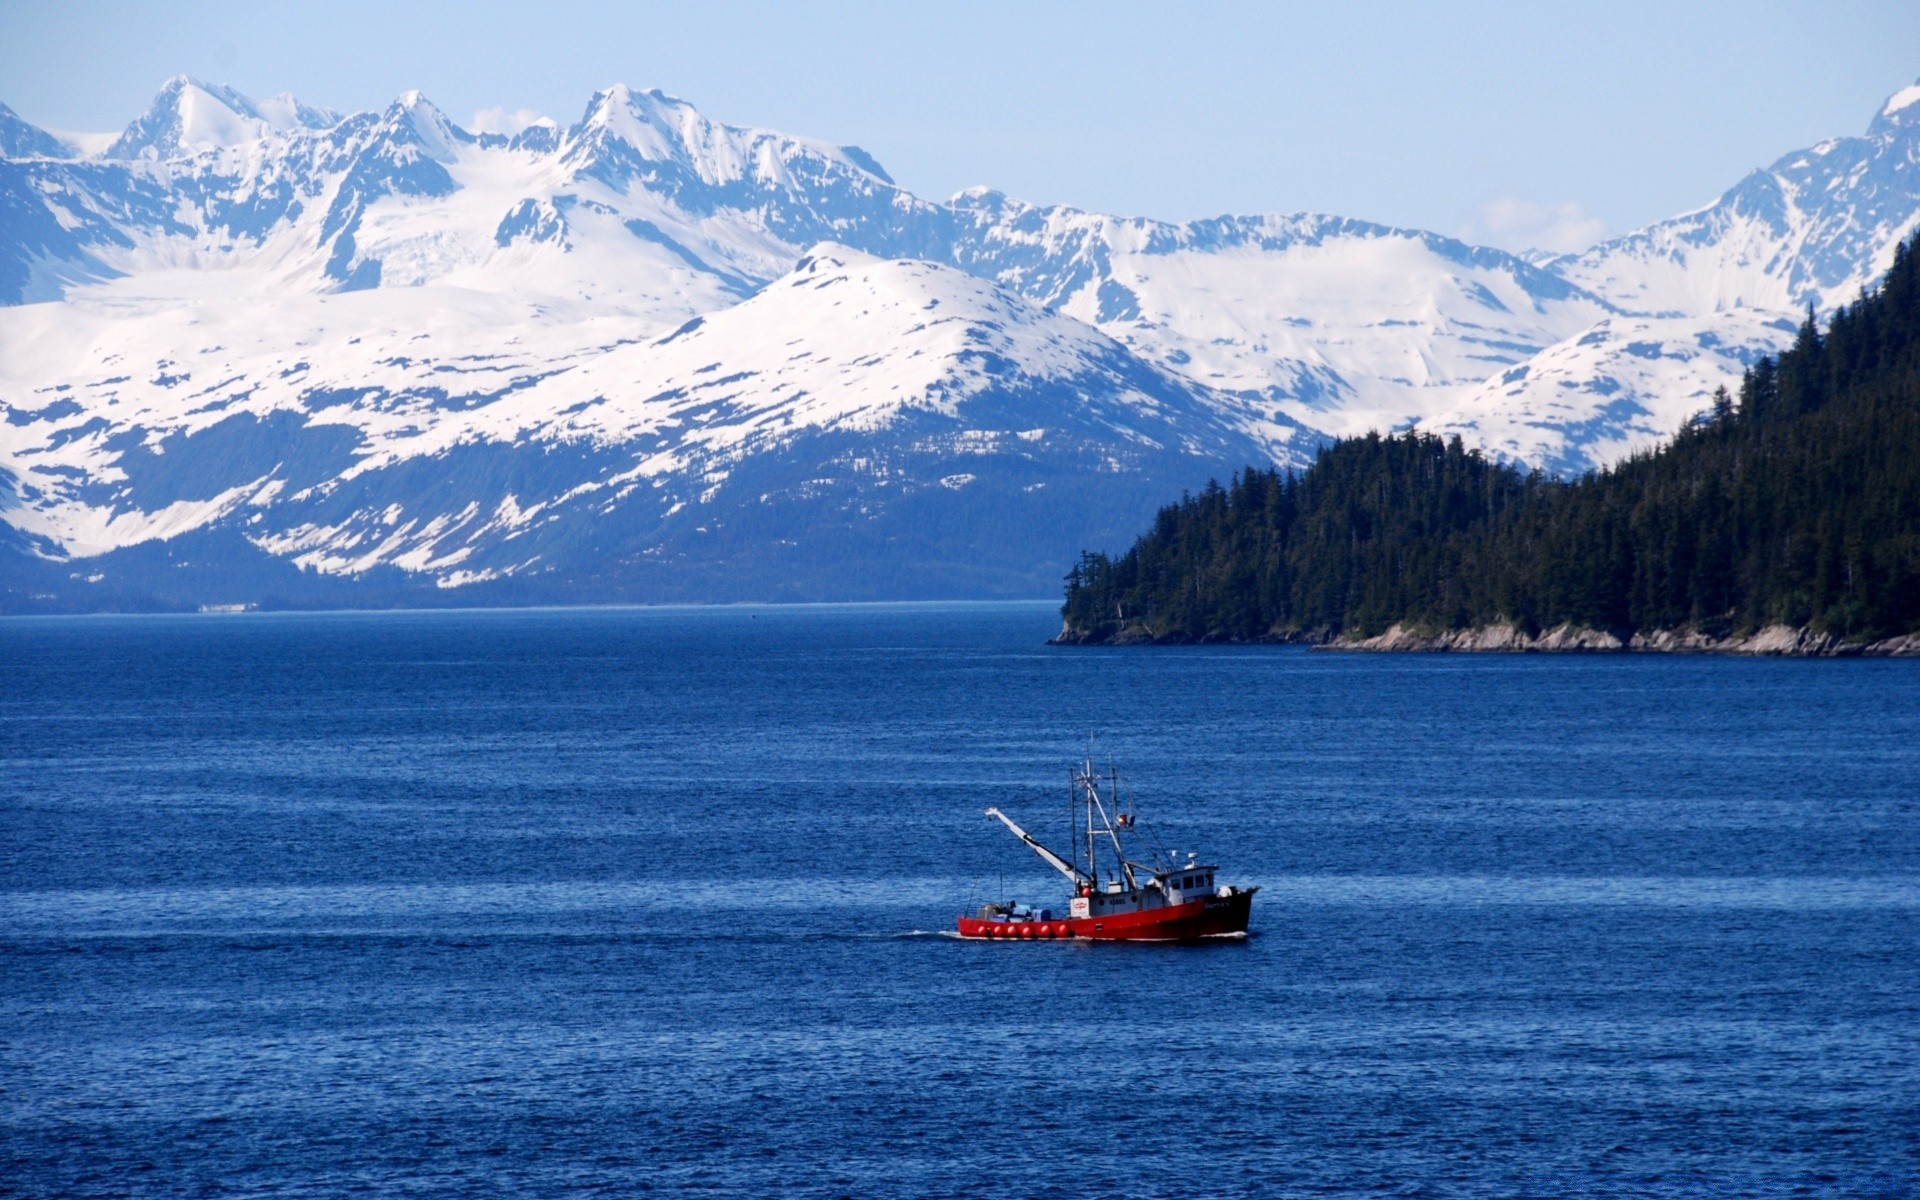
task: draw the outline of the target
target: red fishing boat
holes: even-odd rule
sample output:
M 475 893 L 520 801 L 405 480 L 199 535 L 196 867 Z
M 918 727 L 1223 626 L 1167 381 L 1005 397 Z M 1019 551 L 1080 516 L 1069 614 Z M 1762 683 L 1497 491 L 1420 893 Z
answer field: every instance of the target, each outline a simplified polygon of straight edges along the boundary
M 1216 884 L 1216 866 L 1199 862 L 1197 855 L 1158 850 L 1144 863 L 1130 858 L 1121 833 L 1148 835 L 1130 809 L 1120 811 L 1118 772 L 1109 772 L 1105 793 L 1090 761 L 1072 771 L 1072 860 L 1055 853 L 995 807 L 985 810 L 1071 882 L 1071 894 L 1064 914 L 1011 901 L 990 903 L 957 918 L 958 933 L 965 938 L 1023 941 L 1065 939 L 1177 941 L 1245 934 L 1252 898 L 1258 888 Z

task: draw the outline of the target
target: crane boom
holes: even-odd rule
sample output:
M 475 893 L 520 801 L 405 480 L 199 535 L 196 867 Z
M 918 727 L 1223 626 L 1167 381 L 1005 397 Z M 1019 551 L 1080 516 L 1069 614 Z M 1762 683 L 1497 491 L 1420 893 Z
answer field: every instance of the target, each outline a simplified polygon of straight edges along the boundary
M 1039 842 L 997 808 L 991 806 L 985 810 L 986 815 L 996 818 L 1045 861 L 1077 884 L 1093 882 L 1086 873 L 1059 856 Z

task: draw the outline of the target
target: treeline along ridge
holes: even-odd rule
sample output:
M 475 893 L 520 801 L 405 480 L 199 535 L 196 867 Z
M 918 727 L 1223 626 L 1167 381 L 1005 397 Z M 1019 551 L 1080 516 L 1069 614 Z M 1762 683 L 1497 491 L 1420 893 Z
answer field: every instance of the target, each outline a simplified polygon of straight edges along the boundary
M 1062 640 L 1078 642 L 1310 640 L 1374 636 L 1395 624 L 1437 632 L 1508 623 L 1530 633 L 1567 624 L 1617 634 L 1679 629 L 1725 638 L 1781 623 L 1861 642 L 1920 630 L 1920 238 L 1902 245 L 1879 289 L 1836 311 L 1823 334 L 1810 313 L 1793 347 L 1750 368 L 1734 397 L 1724 391 L 1667 445 L 1571 482 L 1531 473 L 1427 434 L 1369 435 L 1335 442 L 1299 475 L 1252 468 L 1163 509 L 1148 531 L 1120 558 L 1086 552 L 1067 577 Z

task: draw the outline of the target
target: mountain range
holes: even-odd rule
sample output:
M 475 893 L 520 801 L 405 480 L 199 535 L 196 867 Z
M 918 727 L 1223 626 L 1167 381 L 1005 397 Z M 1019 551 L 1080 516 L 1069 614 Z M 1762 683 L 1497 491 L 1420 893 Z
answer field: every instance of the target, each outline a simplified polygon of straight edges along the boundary
M 1049 594 L 1081 547 L 1121 544 L 1167 499 L 1249 463 L 1302 466 L 1333 436 L 1418 425 L 1553 472 L 1578 473 L 1658 444 L 1760 355 L 1787 345 L 1807 311 L 1851 300 L 1920 220 L 1920 84 L 1893 95 L 1861 136 L 1827 141 L 1754 172 L 1710 206 L 1568 256 L 1516 255 L 1425 232 L 1307 213 L 1170 223 L 1028 204 L 984 188 L 933 203 L 900 188 L 864 150 L 713 122 L 683 100 L 618 86 L 596 94 L 572 126 L 541 120 L 510 135 L 467 131 L 415 92 L 380 111 L 343 115 L 284 96 L 262 101 L 182 76 L 118 136 L 75 137 L 37 128 L 0 105 L 0 597 L 9 608 L 870 598 Z

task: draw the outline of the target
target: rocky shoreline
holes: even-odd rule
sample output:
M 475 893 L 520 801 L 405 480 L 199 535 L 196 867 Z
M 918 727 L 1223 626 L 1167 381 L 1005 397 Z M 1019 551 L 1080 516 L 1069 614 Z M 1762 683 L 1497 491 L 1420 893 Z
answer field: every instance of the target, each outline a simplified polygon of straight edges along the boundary
M 1374 652 L 1565 653 L 1634 653 L 1713 654 L 1785 657 L 1920 657 L 1920 632 L 1868 642 L 1854 641 L 1802 627 L 1775 624 L 1748 635 L 1718 637 L 1691 630 L 1660 630 L 1623 637 L 1607 631 L 1565 624 L 1530 635 L 1514 624 L 1498 623 L 1469 629 L 1429 631 L 1398 624 L 1371 638 L 1346 635 L 1331 638 L 1292 634 L 1254 639 L 1261 643 L 1306 643 L 1323 650 Z M 1100 644 L 1076 631 L 1065 627 L 1049 644 L 1066 645 L 1109 644 L 1117 645 L 1178 644 L 1186 640 L 1153 637 L 1143 631 L 1129 630 Z
M 1357 651 L 1470 652 L 1653 652 L 1808 657 L 1920 657 L 1920 633 L 1868 642 L 1855 641 L 1801 627 L 1776 624 L 1744 636 L 1717 637 L 1691 630 L 1661 630 L 1632 634 L 1627 640 L 1607 631 L 1564 624 L 1531 636 L 1512 624 L 1497 624 L 1471 629 L 1428 633 L 1397 624 L 1383 633 L 1369 638 L 1340 637 L 1324 643 L 1325 648 Z

